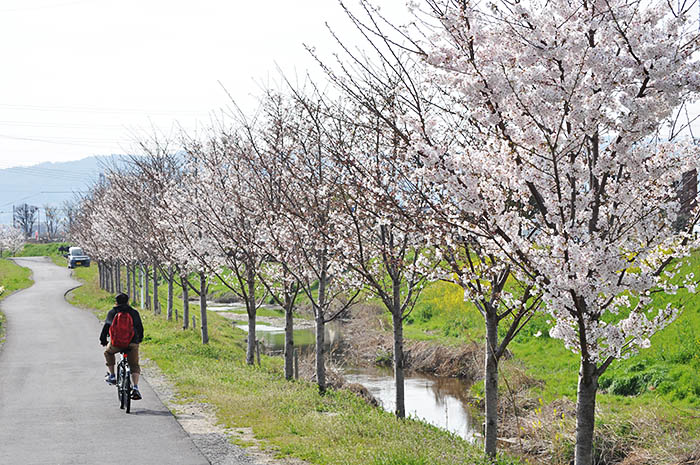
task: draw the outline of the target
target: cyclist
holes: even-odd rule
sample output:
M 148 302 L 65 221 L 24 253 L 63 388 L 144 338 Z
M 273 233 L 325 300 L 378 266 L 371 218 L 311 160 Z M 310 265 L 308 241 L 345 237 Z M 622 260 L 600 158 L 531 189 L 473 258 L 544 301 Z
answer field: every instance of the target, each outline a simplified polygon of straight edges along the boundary
M 139 312 L 128 305 L 128 295 L 122 293 L 116 296 L 116 306 L 111 309 L 108 313 L 100 335 L 100 342 L 102 346 L 106 346 L 104 353 L 107 367 L 109 371 L 105 379 L 107 383 L 112 385 L 116 384 L 115 369 L 115 354 L 125 350 L 126 348 L 127 359 L 131 372 L 133 385 L 132 400 L 140 400 L 142 397 L 138 388 L 138 383 L 140 372 L 138 347 L 143 338 L 143 327 Z M 110 328 L 120 312 L 124 312 L 128 313 L 133 324 L 133 336 L 127 347 L 116 347 L 112 344 L 113 340 L 108 344 L 107 338 L 110 333 Z M 128 316 L 124 315 L 119 317 L 120 321 L 129 321 Z M 114 339 L 113 335 L 110 339 Z

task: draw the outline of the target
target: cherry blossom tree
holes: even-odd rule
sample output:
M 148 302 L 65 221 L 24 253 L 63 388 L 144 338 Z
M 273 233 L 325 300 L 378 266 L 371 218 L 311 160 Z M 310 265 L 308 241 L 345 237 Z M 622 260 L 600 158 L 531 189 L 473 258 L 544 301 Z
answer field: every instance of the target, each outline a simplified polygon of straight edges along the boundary
M 450 188 L 442 181 L 450 176 L 440 172 L 441 166 L 433 167 L 428 174 L 423 166 L 423 152 L 406 152 L 393 150 L 392 156 L 384 156 L 374 178 L 390 180 L 402 191 L 401 201 L 391 201 L 385 211 L 391 211 L 393 206 L 402 205 L 400 218 L 413 218 L 413 226 L 406 229 L 407 236 L 413 236 L 425 245 L 429 244 L 435 252 L 433 277 L 456 283 L 464 289 L 465 300 L 472 301 L 484 317 L 486 329 L 484 378 L 486 422 L 484 447 L 489 456 L 496 453 L 498 398 L 498 364 L 508 345 L 529 320 L 541 301 L 533 291 L 533 286 L 515 278 L 508 264 L 497 259 L 491 250 L 490 231 L 475 223 L 479 216 L 476 205 L 455 203 Z M 339 89 L 393 134 L 393 144 L 397 147 L 408 146 L 415 135 L 425 138 L 424 143 L 430 147 L 438 143 L 455 144 L 453 132 L 430 130 L 429 137 L 441 137 L 440 142 L 427 139 L 428 131 L 415 129 L 444 117 L 449 104 L 423 77 L 423 70 L 416 61 L 426 53 L 419 42 L 412 38 L 407 28 L 396 26 L 368 2 L 362 1 L 362 17 L 346 8 L 348 17 L 365 38 L 373 53 L 371 60 L 366 53 L 355 52 L 338 40 L 345 53 L 345 60 L 338 59 L 337 71 L 319 60 Z M 499 325 L 503 327 L 504 337 L 499 341 Z M 412 204 L 413 214 L 406 212 L 407 204 Z M 451 128 L 462 126 L 451 124 Z M 395 332 L 399 322 L 395 322 Z
M 111 290 L 111 277 L 108 264 L 112 258 L 110 248 L 113 243 L 111 239 L 112 231 L 108 228 L 109 218 L 105 213 L 105 207 L 109 205 L 109 184 L 105 181 L 101 181 L 94 186 L 76 202 L 76 208 L 71 227 L 68 233 L 70 241 L 81 246 L 84 251 L 90 255 L 93 260 L 97 262 L 99 273 L 99 284 L 102 289 Z
M 164 229 L 170 231 L 169 239 L 174 256 L 174 260 L 178 265 L 184 300 L 189 293 L 185 289 L 191 290 L 199 296 L 200 308 L 200 325 L 202 344 L 208 344 L 207 296 L 209 287 L 209 271 L 211 267 L 212 259 L 211 254 L 215 247 L 203 224 L 203 214 L 199 209 L 194 207 L 194 202 L 202 191 L 200 180 L 198 175 L 200 166 L 197 160 L 185 160 L 181 166 L 181 172 L 177 180 L 171 179 L 163 194 L 159 209 L 159 217 Z M 189 280 L 192 273 L 196 273 L 199 278 L 198 287 Z M 185 322 L 185 329 L 189 323 Z M 187 318 L 188 314 L 182 317 Z
M 338 241 L 336 249 L 347 267 L 356 275 L 363 288 L 378 297 L 392 316 L 396 416 L 402 419 L 405 415 L 404 380 L 403 323 L 410 314 L 434 266 L 434 257 L 429 246 L 429 236 L 421 225 L 427 205 L 415 191 L 412 184 L 405 182 L 404 152 L 406 147 L 395 134 L 375 117 L 365 118 L 353 115 L 341 123 L 350 127 L 340 133 L 346 135 L 345 140 L 336 141 L 332 149 L 344 168 L 341 186 L 343 208 L 338 211 L 335 217 L 341 226 L 337 228 Z
M 424 159 L 427 175 L 434 166 L 450 177 L 442 180 L 456 200 L 488 217 L 499 257 L 533 278 L 556 322 L 549 335 L 563 340 L 566 346 L 580 354 L 575 461 L 577 465 L 591 465 L 596 393 L 600 376 L 615 359 L 628 357 L 649 344 L 649 337 L 673 320 L 678 310 L 671 306 L 656 308 L 650 295 L 657 292 L 676 292 L 671 280 L 691 245 L 689 236 L 678 232 L 673 223 L 680 208 L 676 188 L 685 172 L 696 167 L 697 150 L 691 145 L 670 141 L 663 135 L 675 108 L 696 97 L 700 82 L 695 54 L 698 47 L 697 33 L 686 5 L 678 8 L 669 3 L 614 0 L 591 2 L 585 0 L 483 5 L 467 1 L 427 1 L 428 12 L 439 26 L 430 39 L 426 61 L 434 84 L 452 104 L 444 110 L 450 118 L 437 118 L 426 125 L 415 120 L 415 149 Z M 458 145 L 429 144 L 441 130 L 461 139 Z M 691 276 L 675 276 L 682 282 L 691 282 Z M 448 120 L 460 122 L 458 127 L 443 124 Z
M 152 239 L 148 246 L 153 252 L 154 258 L 154 276 L 153 291 L 154 309 L 157 309 L 158 298 L 157 275 L 159 271 L 168 280 L 168 289 L 166 314 L 169 321 L 173 318 L 173 310 L 175 271 L 178 265 L 173 245 L 172 231 L 167 222 L 161 220 L 162 213 L 167 210 L 167 206 L 163 204 L 166 193 L 172 184 L 178 183 L 182 172 L 180 158 L 170 147 L 169 141 L 155 138 L 149 140 L 140 142 L 140 155 L 131 157 L 130 163 L 134 168 L 134 177 L 138 178 L 145 187 L 130 195 L 125 191 L 125 196 L 133 198 L 132 202 L 141 206 L 139 213 L 147 213 L 143 219 L 144 227 L 148 227 L 147 237 Z
M 0 258 L 5 251 L 7 251 L 12 254 L 20 250 L 24 246 L 25 240 L 23 230 L 5 225 L 0 225 Z
M 263 259 L 257 268 L 257 278 L 267 293 L 285 312 L 284 374 L 287 381 L 294 378 L 294 311 L 296 307 L 296 300 L 301 290 L 300 283 L 290 269 L 300 269 L 299 265 L 303 260 L 299 250 L 286 240 L 288 223 L 280 220 L 280 214 L 284 200 L 283 190 L 286 164 L 294 152 L 294 137 L 289 132 L 291 125 L 287 123 L 294 118 L 289 98 L 272 90 L 267 90 L 261 100 L 257 118 L 249 119 L 244 114 L 239 115 L 240 132 L 247 148 L 239 152 L 251 169 L 248 176 L 242 179 L 258 206 L 256 213 L 258 223 L 255 245 L 258 249 L 256 253 Z
M 246 360 L 248 364 L 253 365 L 256 348 L 256 313 L 261 301 L 261 285 L 256 278 L 264 257 L 258 246 L 259 214 L 264 205 L 258 201 L 251 183 L 255 178 L 254 170 L 264 168 L 250 163 L 249 146 L 235 132 L 222 129 L 214 131 L 204 142 L 192 141 L 185 143 L 188 160 L 196 164 L 197 178 L 199 190 L 197 196 L 191 199 L 191 208 L 200 212 L 199 221 L 213 248 L 209 256 L 210 271 L 217 279 L 245 302 L 248 319 L 248 331 Z
M 289 88 L 292 94 L 286 117 L 277 122 L 285 125 L 284 132 L 288 137 L 286 142 L 287 152 L 280 158 L 279 171 L 276 177 L 280 208 L 272 232 L 276 247 L 295 252 L 296 260 L 287 261 L 285 269 L 311 303 L 315 321 L 315 355 L 316 381 L 321 393 L 326 391 L 325 362 L 325 325 L 342 315 L 355 301 L 359 293 L 353 286 L 354 282 L 347 280 L 348 275 L 342 259 L 334 251 L 337 241 L 337 228 L 342 226 L 336 220 L 335 213 L 341 208 L 339 192 L 341 170 L 329 149 L 333 120 L 323 97 L 311 84 L 311 90 Z

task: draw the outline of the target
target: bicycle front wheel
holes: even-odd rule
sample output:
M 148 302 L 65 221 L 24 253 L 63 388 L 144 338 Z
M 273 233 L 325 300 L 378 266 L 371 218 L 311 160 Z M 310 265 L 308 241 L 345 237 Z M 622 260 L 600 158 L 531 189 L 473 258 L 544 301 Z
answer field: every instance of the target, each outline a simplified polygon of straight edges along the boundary
M 117 381 L 116 379 L 117 392 L 120 404 L 120 410 L 125 408 L 124 390 L 125 368 L 120 364 L 117 370 Z

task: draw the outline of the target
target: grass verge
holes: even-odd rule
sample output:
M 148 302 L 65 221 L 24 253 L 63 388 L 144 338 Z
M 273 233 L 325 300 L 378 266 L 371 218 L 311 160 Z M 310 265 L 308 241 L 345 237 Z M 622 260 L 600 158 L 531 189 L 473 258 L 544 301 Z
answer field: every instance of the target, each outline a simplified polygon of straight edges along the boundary
M 415 420 L 398 420 L 391 414 L 370 406 L 350 392 L 330 390 L 325 396 L 319 395 L 315 386 L 303 381 L 288 382 L 282 378 L 282 359 L 263 356 L 261 368 L 245 365 L 245 333 L 235 328 L 226 320 L 213 312 L 208 313 L 210 342 L 206 347 L 200 343 L 198 331 L 183 331 L 178 324 L 142 310 L 146 335 L 142 348 L 143 354 L 155 362 L 174 384 L 181 400 L 207 402 L 215 408 L 218 420 L 229 427 L 252 427 L 254 435 L 280 456 L 294 456 L 314 464 L 373 465 L 423 465 L 465 463 L 476 464 L 485 463 L 478 448 L 452 434 Z M 75 269 L 75 276 L 86 284 L 69 295 L 72 304 L 100 310 L 96 312 L 101 318 L 112 305 L 113 297 L 98 288 L 96 267 Z M 516 459 L 501 456 L 499 464 L 521 463 Z
M 33 283 L 30 270 L 19 266 L 7 259 L 0 259 L 0 301 L 13 292 L 31 286 Z M 6 319 L 3 313 L 0 311 L 0 344 L 4 342 L 6 325 Z
M 37 256 L 61 256 L 58 250 L 59 246 L 68 245 L 68 243 L 58 242 L 54 242 L 50 243 L 26 243 L 22 249 L 14 255 L 20 257 Z

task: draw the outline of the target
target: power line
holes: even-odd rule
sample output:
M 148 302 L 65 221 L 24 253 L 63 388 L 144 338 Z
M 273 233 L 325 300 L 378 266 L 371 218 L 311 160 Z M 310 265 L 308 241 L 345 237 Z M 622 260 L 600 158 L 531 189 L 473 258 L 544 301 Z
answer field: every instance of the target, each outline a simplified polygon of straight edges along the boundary
M 12 167 L 2 170 L 8 172 L 15 172 L 19 174 L 30 176 L 46 177 L 56 179 L 71 181 L 86 181 L 90 178 L 95 178 L 100 174 L 96 172 L 73 172 L 48 169 L 42 169 L 27 167 Z M 0 170 L 0 176 L 2 173 Z
M 76 123 L 63 123 L 45 122 L 27 121 L 5 120 L 0 120 L 0 125 L 20 127 L 45 128 L 60 128 L 83 129 L 103 129 L 107 130 L 116 129 L 125 129 L 125 125 L 106 125 L 90 124 L 86 123 L 82 124 Z
M 10 202 L 0 205 L 0 207 L 4 207 L 9 205 L 13 205 L 18 202 L 22 202 L 23 201 L 39 195 L 41 195 L 41 193 L 37 193 L 24 197 L 20 199 L 14 200 Z
M 28 111 L 54 112 L 85 113 L 131 114 L 136 113 L 144 115 L 163 115 L 182 114 L 197 115 L 208 114 L 210 110 L 204 111 L 188 110 L 166 109 L 155 110 L 141 109 L 114 108 L 71 106 L 49 106 L 31 105 L 9 104 L 0 104 L 0 109 L 4 109 Z
M 28 141 L 52 144 L 63 145 L 77 146 L 98 147 L 103 147 L 106 145 L 110 145 L 122 143 L 119 141 L 104 141 L 103 143 L 93 142 L 94 143 L 86 142 L 74 142 L 53 140 L 33 138 L 27 137 L 22 137 L 12 136 L 0 134 L 0 138 L 4 138 L 14 140 Z M 80 139 L 73 139 L 74 141 Z
M 51 193 L 75 194 L 84 193 L 88 191 L 80 190 L 82 191 L 40 191 L 4 204 L 0 205 L 0 207 L 4 207 L 9 205 L 13 205 L 19 202 L 22 202 L 31 198 L 44 194 Z M 10 211 L 0 211 L 0 213 L 7 213 Z M 39 207 L 42 208 L 44 207 Z
M 13 8 L 4 9 L 0 9 L 0 12 L 12 12 L 33 11 L 49 9 L 60 8 L 66 6 L 71 6 L 73 5 L 86 3 L 90 0 L 79 0 L 75 1 L 67 2 L 53 4 L 49 4 L 31 7 Z

